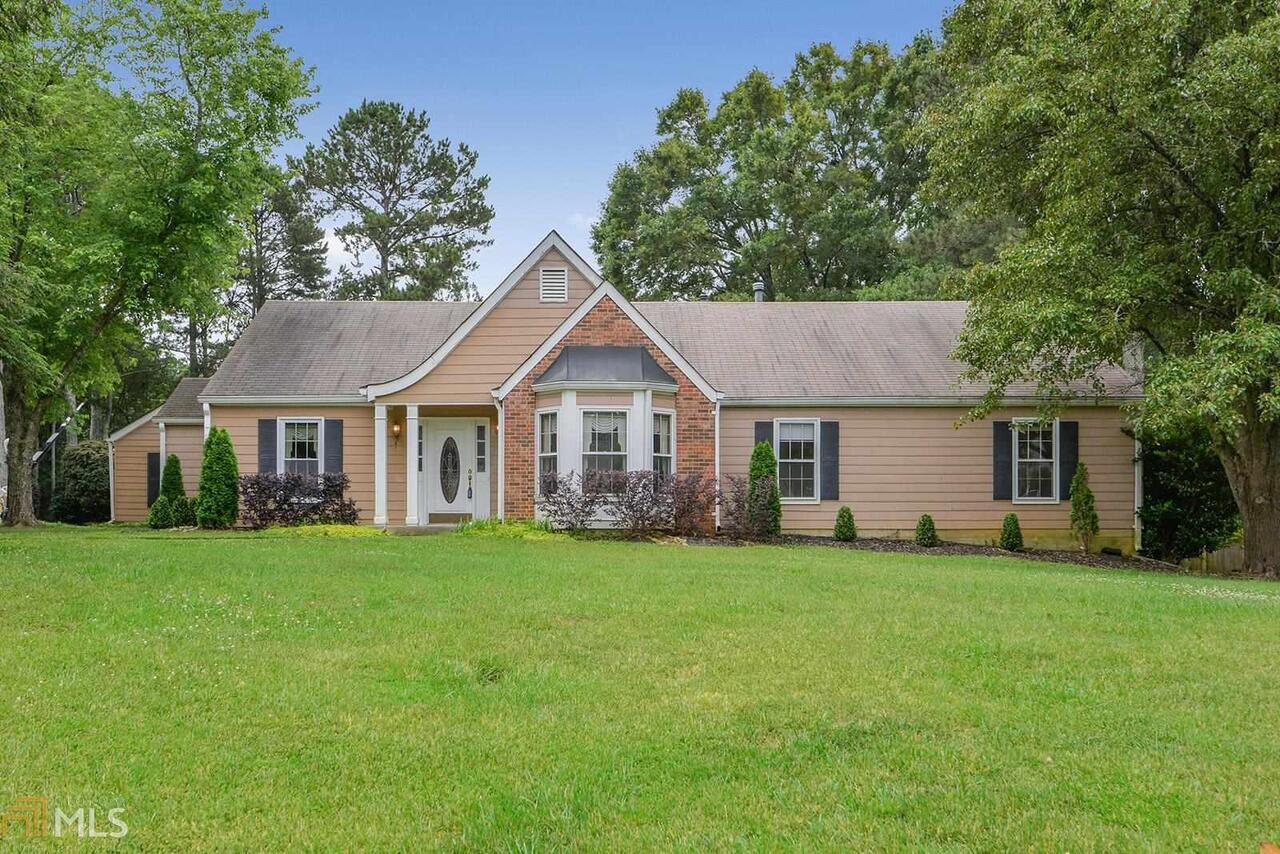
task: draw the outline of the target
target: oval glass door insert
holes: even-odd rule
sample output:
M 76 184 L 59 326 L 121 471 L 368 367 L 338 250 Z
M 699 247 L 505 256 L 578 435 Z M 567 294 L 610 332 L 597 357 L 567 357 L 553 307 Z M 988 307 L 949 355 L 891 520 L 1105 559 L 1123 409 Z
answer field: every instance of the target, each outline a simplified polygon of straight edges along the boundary
M 439 468 L 441 491 L 446 502 L 451 503 L 455 500 L 460 482 L 460 457 L 457 444 L 451 435 L 445 439 L 442 447 Z

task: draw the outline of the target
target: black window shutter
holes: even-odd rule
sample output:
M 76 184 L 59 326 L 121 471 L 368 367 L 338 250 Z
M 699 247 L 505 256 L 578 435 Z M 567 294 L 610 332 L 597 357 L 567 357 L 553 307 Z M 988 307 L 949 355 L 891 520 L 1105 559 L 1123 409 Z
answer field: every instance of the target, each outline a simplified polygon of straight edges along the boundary
M 992 423 L 992 458 L 993 500 L 1012 500 L 1013 482 L 1013 468 L 1011 431 L 1012 423 L 1008 421 L 997 421 Z
M 277 420 L 273 419 L 258 419 L 258 473 L 275 473 L 277 469 Z
M 773 421 L 756 421 L 754 424 L 754 445 L 763 442 L 773 445 Z
M 324 473 L 337 473 L 343 471 L 343 419 L 324 419 Z
M 147 502 L 148 508 L 156 500 L 159 494 L 161 471 L 161 464 L 159 452 L 149 452 L 147 456 Z
M 1070 498 L 1070 485 L 1079 460 L 1078 421 L 1060 421 L 1058 429 L 1059 448 L 1057 452 L 1059 460 L 1059 498 L 1065 500 Z
M 820 459 L 821 500 L 839 500 L 839 422 L 823 420 L 820 424 Z

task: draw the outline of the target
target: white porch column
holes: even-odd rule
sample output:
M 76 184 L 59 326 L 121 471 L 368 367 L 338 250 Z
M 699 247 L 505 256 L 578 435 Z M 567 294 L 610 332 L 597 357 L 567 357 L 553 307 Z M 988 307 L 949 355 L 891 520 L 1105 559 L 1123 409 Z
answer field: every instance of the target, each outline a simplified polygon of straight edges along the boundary
M 375 476 L 374 525 L 386 526 L 387 521 L 387 442 L 386 429 L 387 407 L 383 405 L 375 405 L 374 410 L 375 419 L 374 432 Z
M 406 408 L 405 430 L 406 474 L 406 512 L 405 525 L 414 526 L 419 524 L 418 498 L 419 494 L 419 477 L 417 453 L 419 421 L 418 406 L 410 404 Z
M 158 422 L 159 442 L 159 452 L 162 469 L 163 472 L 163 467 L 167 461 L 167 439 L 165 422 Z

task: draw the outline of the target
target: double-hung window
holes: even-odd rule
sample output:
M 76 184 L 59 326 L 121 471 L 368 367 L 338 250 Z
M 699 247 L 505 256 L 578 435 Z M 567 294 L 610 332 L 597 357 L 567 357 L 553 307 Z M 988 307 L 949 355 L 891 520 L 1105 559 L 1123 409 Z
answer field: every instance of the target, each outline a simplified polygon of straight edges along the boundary
M 673 472 L 673 416 L 669 413 L 653 413 L 653 422 L 652 470 L 658 475 L 664 477 L 670 476 Z
M 541 489 L 541 485 L 546 478 L 558 476 L 558 412 L 542 412 L 538 416 L 537 455 L 538 477 L 538 488 Z
M 282 472 L 310 475 L 317 475 L 321 473 L 321 451 L 320 422 L 315 420 L 282 421 L 283 441 L 281 460 Z
M 582 416 L 582 470 L 584 479 L 593 482 L 598 489 L 609 490 L 617 488 L 613 474 L 627 471 L 627 413 L 618 411 L 583 411 Z
M 778 421 L 777 426 L 778 485 L 781 499 L 812 500 L 817 498 L 817 421 Z
M 1014 423 L 1013 437 L 1014 447 L 1014 491 L 1015 501 L 1057 501 L 1056 422 L 1023 421 Z

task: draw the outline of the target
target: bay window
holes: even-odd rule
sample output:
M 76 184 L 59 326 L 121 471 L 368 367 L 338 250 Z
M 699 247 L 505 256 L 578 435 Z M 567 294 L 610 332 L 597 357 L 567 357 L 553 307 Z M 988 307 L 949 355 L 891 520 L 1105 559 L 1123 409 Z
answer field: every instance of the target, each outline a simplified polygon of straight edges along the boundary
M 672 428 L 673 416 L 669 413 L 654 413 L 652 417 L 653 423 L 652 468 L 657 475 L 664 477 L 670 476 L 673 472 L 673 433 Z
M 627 413 L 622 411 L 582 411 L 582 469 L 584 477 L 593 472 L 625 472 L 627 468 Z
M 557 476 L 558 472 L 558 412 L 542 412 L 538 416 L 537 453 L 538 475 L 538 490 L 545 478 Z

